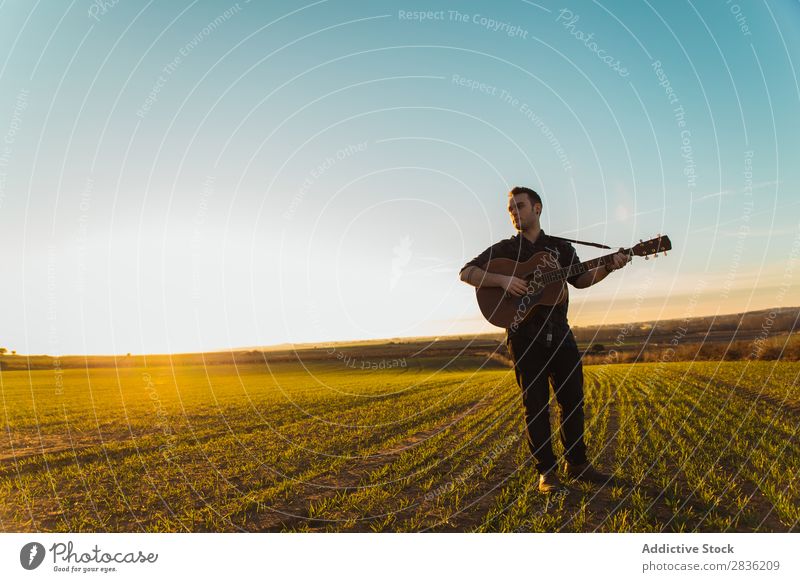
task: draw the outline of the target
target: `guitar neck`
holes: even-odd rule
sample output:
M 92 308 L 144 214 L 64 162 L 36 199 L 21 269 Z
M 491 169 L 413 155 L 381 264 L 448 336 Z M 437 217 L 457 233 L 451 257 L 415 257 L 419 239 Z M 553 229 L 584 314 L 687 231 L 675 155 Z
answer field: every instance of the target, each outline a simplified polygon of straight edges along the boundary
M 616 252 L 611 254 L 603 256 L 580 263 L 576 263 L 568 267 L 564 267 L 545 273 L 542 277 L 542 281 L 546 284 L 565 280 L 575 275 L 579 275 L 604 265 L 613 263 L 613 258 Z M 632 249 L 624 249 L 620 251 L 632 257 L 633 254 Z

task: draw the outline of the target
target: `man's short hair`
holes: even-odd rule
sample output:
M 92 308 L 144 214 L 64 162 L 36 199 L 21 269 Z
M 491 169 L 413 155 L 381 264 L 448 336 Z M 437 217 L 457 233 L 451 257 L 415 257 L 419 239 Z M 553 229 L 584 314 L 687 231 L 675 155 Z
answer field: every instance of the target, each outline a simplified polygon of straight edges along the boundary
M 542 206 L 542 200 L 538 193 L 533 190 L 529 188 L 520 186 L 516 186 L 509 192 L 509 196 L 515 196 L 519 194 L 527 194 L 531 205 L 538 203 Z

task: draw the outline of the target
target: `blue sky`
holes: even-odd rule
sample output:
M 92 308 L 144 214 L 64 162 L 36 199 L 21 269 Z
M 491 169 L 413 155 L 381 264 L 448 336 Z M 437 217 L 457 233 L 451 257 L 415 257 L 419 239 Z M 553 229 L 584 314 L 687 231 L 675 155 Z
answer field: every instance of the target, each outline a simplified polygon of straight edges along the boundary
M 662 260 L 637 261 L 592 289 L 572 290 L 570 322 L 579 325 L 723 313 L 798 303 L 798 201 L 800 5 L 796 2 L 501 2 L 119 2 L 0 2 L 0 169 L 0 240 L 6 250 L 0 344 L 23 353 L 108 353 L 175 352 L 292 342 L 465 333 L 494 329 L 481 320 L 471 289 L 456 279 L 460 266 L 493 242 L 514 234 L 505 209 L 508 188 L 526 184 L 543 194 L 545 231 L 624 247 L 659 233 L 669 234 L 676 249 Z M 585 260 L 601 253 L 584 247 L 577 250 Z

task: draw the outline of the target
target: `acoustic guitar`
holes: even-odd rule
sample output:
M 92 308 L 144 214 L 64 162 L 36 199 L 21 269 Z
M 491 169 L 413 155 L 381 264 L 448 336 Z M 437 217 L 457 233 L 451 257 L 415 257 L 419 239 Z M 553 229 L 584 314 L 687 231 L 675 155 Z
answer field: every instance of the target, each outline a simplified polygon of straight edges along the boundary
M 566 279 L 607 264 L 612 264 L 614 253 L 563 268 L 551 253 L 543 251 L 535 254 L 527 261 L 519 262 L 512 259 L 502 258 L 491 259 L 483 269 L 488 272 L 514 276 L 526 280 L 528 284 L 528 290 L 524 296 L 516 297 L 499 287 L 476 287 L 477 301 L 482 314 L 491 323 L 497 326 L 514 330 L 525 322 L 537 307 L 555 305 L 566 301 L 568 295 Z M 626 254 L 630 257 L 637 256 L 649 257 L 672 249 L 671 240 L 666 236 L 659 236 L 650 240 L 638 243 L 631 248 L 618 251 Z

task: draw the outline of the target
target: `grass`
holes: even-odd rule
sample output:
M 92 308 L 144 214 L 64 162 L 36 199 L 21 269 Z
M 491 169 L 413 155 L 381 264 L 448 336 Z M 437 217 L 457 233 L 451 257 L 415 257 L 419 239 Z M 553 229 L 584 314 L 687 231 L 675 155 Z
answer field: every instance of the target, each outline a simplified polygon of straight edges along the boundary
M 402 369 L 362 370 L 322 361 L 235 365 L 134 366 L 5 371 L 0 374 L 3 433 L 0 437 L 0 531 L 161 531 L 535 531 L 797 531 L 800 518 L 800 482 L 794 471 L 800 465 L 798 363 L 765 361 L 622 364 L 585 367 L 586 440 L 595 463 L 624 477 L 623 483 L 603 488 L 569 481 L 570 492 L 546 498 L 536 491 L 536 474 L 524 439 L 521 398 L 510 369 L 482 367 L 482 359 L 462 357 L 457 360 L 416 358 Z M 554 429 L 559 416 L 552 410 Z

